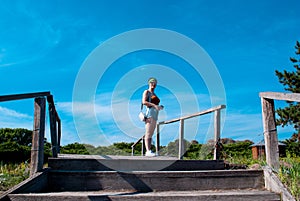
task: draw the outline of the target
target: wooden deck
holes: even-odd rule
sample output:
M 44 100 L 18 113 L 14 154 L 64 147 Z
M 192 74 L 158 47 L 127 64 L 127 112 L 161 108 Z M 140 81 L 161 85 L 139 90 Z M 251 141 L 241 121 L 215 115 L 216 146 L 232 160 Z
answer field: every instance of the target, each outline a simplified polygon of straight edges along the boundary
M 58 154 L 58 158 L 65 159 L 89 159 L 114 160 L 170 160 L 174 161 L 178 160 L 178 157 L 164 156 L 147 157 L 145 156 L 135 156 L 127 155 L 129 156 L 119 155 L 89 155 L 71 154 Z

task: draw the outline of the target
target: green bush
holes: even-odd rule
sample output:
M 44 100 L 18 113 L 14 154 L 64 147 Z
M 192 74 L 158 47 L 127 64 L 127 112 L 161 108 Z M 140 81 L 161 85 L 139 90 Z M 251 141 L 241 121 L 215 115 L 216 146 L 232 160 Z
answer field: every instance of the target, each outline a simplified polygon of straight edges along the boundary
M 19 128 L 11 129 L 13 128 L 1 128 L 0 131 L 0 142 L 15 142 L 21 145 L 27 146 L 31 146 L 32 140 L 32 131 L 27 129 Z
M 27 129 L 19 128 L 14 129 L 8 128 L 0 128 L 0 161 L 19 162 L 27 161 L 30 160 L 31 156 L 32 134 L 32 131 Z M 45 138 L 44 147 L 44 158 L 46 163 L 48 158 L 50 155 L 51 157 L 51 144 L 46 141 L 46 139 Z
M 286 151 L 287 155 L 290 155 L 300 157 L 300 142 L 295 141 L 291 139 L 288 139 L 282 142 L 285 144 L 286 144 Z
M 8 142 L 4 142 L 0 144 L 0 160 L 5 161 L 17 162 L 18 161 L 25 161 L 29 159 L 30 159 L 31 148 L 27 146 L 21 145 L 16 142 L 12 142 L 10 141 Z
M 188 148 L 185 154 L 184 155 L 185 158 L 188 159 L 195 159 L 199 158 L 200 154 L 200 149 L 201 151 L 202 145 L 200 144 L 191 144 Z
M 240 141 L 242 142 L 237 142 L 223 145 L 222 154 L 225 159 L 233 157 L 240 157 L 242 156 L 248 158 L 252 158 L 252 155 L 251 146 L 253 143 L 249 141 Z
M 16 128 L 18 129 L 5 128 L 1 128 L 0 131 L 0 160 L 5 161 L 25 161 L 29 159 L 30 159 L 30 154 L 32 139 L 32 131 L 26 129 Z
M 89 154 L 89 153 L 85 145 L 83 144 L 77 143 L 78 142 L 70 144 L 69 144 L 60 148 L 60 153 L 67 154 L 81 154 L 85 155 Z

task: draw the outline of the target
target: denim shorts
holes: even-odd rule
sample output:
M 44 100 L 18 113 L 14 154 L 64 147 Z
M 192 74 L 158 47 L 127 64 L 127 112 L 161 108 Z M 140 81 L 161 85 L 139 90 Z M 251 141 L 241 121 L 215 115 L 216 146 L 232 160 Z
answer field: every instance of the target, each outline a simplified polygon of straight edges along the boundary
M 158 119 L 158 110 L 157 110 L 153 107 L 149 108 L 147 108 L 146 113 L 146 117 L 148 118 L 152 117 L 156 122 Z

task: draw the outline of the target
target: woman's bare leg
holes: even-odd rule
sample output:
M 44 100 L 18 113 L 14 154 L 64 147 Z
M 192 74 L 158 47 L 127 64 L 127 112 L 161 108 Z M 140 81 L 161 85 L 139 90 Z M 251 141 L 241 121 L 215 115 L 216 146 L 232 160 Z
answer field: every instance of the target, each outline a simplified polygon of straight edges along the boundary
M 156 121 L 151 118 L 150 118 L 146 120 L 145 131 L 146 129 L 145 136 L 145 143 L 146 151 L 150 151 L 151 150 L 152 138 L 154 131 L 156 127 Z

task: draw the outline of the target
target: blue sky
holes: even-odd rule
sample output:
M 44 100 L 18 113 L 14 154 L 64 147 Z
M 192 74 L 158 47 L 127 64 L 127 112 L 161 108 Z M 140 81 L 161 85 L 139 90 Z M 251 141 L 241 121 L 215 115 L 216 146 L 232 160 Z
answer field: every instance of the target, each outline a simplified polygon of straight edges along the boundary
M 96 145 L 103 145 L 122 141 L 131 142 L 143 134 L 143 123 L 137 119 L 142 91 L 147 88 L 147 79 L 151 76 L 158 77 L 157 93 L 165 107 L 160 116 L 160 121 L 170 119 L 207 109 L 219 103 L 227 105 L 222 120 L 223 124 L 221 136 L 240 140 L 249 139 L 255 142 L 261 141 L 263 137 L 259 92 L 271 91 L 284 92 L 283 88 L 275 75 L 275 70 L 294 70 L 288 58 L 294 55 L 294 45 L 299 38 L 300 28 L 299 8 L 300 2 L 296 0 L 284 1 L 275 0 L 255 1 L 203 1 L 199 0 L 181 1 L 146 1 L 130 0 L 124 1 L 80 0 L 22 1 L 0 0 L 0 65 L 1 95 L 45 91 L 52 91 L 58 112 L 62 120 L 63 130 L 62 144 L 81 142 Z M 177 54 L 156 48 L 149 48 L 146 41 L 153 35 L 141 34 L 141 42 L 127 40 L 133 30 L 146 31 L 150 29 L 176 34 L 199 45 L 203 51 L 200 56 L 191 46 L 179 46 L 181 41 L 174 41 L 157 37 L 157 46 L 168 44 L 168 48 L 185 52 L 202 64 L 196 67 Z M 33 121 L 33 100 L 0 103 L 0 127 L 21 127 L 32 129 Z M 212 138 L 211 123 L 211 114 L 186 122 L 186 138 L 190 140 L 195 139 L 202 143 Z M 162 127 L 162 144 L 166 144 L 178 137 L 178 124 Z M 134 44 L 143 48 L 118 57 L 105 66 L 104 62 L 109 62 L 113 55 L 127 49 L 132 49 Z M 288 138 L 292 132 L 291 128 L 279 129 L 279 139 Z M 125 36 L 125 40 L 120 40 L 115 48 L 108 49 L 113 41 Z M 89 63 L 93 63 L 89 73 L 84 73 Z M 209 72 L 218 71 L 210 75 L 204 74 L 206 68 Z M 220 89 L 225 91 L 225 95 L 215 92 Z M 276 102 L 277 107 L 285 105 L 281 102 Z M 201 63 L 207 59 L 213 63 Z M 107 50 L 100 54 L 101 49 Z M 49 139 L 49 128 L 47 134 Z

